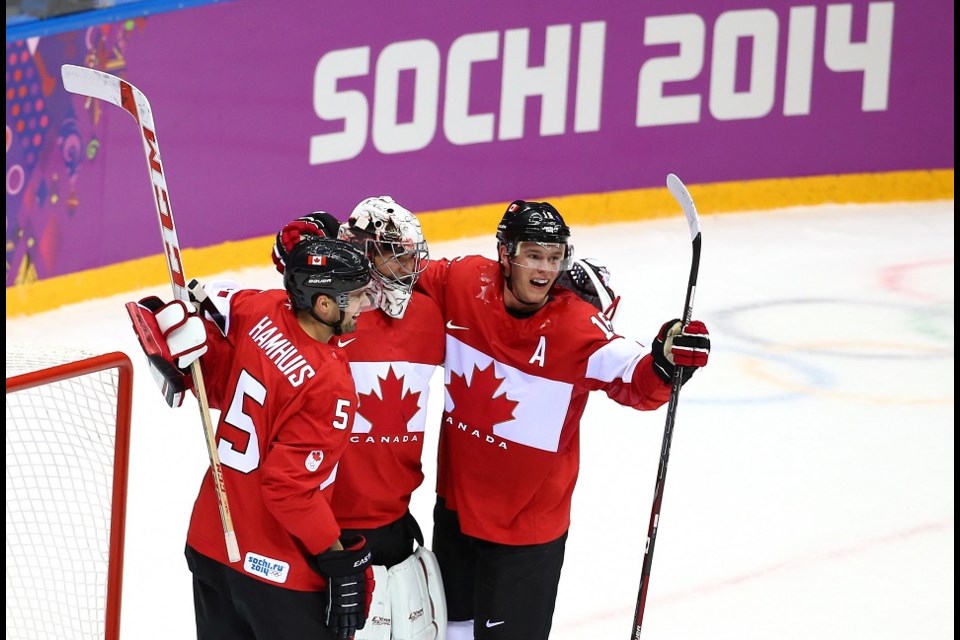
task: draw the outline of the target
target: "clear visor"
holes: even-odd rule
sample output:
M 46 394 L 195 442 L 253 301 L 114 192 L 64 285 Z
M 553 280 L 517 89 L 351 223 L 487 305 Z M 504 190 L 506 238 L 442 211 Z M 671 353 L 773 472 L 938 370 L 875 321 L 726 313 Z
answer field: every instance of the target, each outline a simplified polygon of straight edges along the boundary
M 429 261 L 429 256 L 426 242 L 412 242 L 408 243 L 394 242 L 379 242 L 369 241 L 368 246 L 368 254 L 376 271 L 388 287 L 395 283 L 408 290 L 412 288 L 418 277 L 425 269 Z
M 347 292 L 339 294 L 337 301 L 340 308 L 346 312 L 350 313 L 355 311 L 364 312 L 370 311 L 379 307 L 383 298 L 383 289 L 379 282 L 373 277 L 366 286 Z
M 573 263 L 573 246 L 569 244 L 536 242 L 532 241 L 523 241 L 518 243 L 511 259 L 512 264 L 520 267 L 542 271 L 560 272 L 568 270 Z

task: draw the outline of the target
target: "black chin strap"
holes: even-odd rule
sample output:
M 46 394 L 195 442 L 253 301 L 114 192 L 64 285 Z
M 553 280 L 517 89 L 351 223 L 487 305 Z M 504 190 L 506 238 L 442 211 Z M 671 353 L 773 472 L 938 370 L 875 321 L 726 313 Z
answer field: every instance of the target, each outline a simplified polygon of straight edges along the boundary
M 343 330 L 342 325 L 345 318 L 345 313 L 343 309 L 339 309 L 339 320 L 335 323 L 330 323 L 322 319 L 317 315 L 311 307 L 308 311 L 311 316 L 318 322 L 331 328 L 334 335 L 342 335 Z

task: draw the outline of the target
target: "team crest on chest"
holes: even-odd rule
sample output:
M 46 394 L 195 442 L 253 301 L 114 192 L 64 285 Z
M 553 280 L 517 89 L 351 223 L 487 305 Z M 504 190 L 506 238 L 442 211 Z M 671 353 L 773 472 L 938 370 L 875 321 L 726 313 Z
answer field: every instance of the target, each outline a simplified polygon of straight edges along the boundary
M 418 431 L 410 428 L 410 423 L 421 409 L 419 403 L 421 392 L 405 388 L 405 376 L 397 374 L 392 365 L 383 377 L 377 376 L 377 384 L 367 393 L 358 394 L 359 399 L 358 414 L 371 425 L 369 433 L 354 433 L 351 437 L 352 443 L 385 444 L 398 444 L 421 441 Z
M 507 449 L 507 441 L 494 434 L 495 425 L 514 420 L 514 410 L 519 403 L 510 399 L 505 392 L 499 391 L 504 379 L 496 377 L 492 362 L 482 369 L 474 365 L 473 374 L 468 385 L 465 375 L 453 374 L 446 390 L 453 407 L 445 415 L 444 424 L 455 428 L 462 433 L 494 446 Z M 482 406 L 482 412 L 473 408 Z

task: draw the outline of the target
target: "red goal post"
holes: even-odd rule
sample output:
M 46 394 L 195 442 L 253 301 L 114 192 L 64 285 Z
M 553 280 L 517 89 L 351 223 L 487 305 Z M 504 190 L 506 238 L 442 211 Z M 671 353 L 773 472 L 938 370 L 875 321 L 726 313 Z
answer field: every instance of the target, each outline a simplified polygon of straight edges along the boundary
M 6 638 L 90 638 L 118 640 L 119 636 L 133 368 L 127 355 L 117 352 L 78 358 L 76 351 L 49 351 L 31 348 L 6 353 Z

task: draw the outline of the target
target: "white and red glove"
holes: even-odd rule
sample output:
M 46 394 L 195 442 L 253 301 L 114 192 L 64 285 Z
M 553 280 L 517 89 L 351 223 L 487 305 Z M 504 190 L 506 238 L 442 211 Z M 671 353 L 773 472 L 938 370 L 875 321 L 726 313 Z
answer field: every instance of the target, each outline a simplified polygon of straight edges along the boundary
M 707 364 L 711 347 L 708 330 L 703 322 L 695 320 L 682 327 L 680 319 L 674 319 L 663 325 L 653 343 L 652 350 L 654 361 L 654 369 L 665 382 L 670 383 L 676 366 L 681 366 L 682 384 L 689 380 L 695 370 Z
M 208 350 L 206 332 L 203 322 L 184 302 L 177 300 L 165 304 L 157 297 L 151 296 L 138 301 L 125 304 L 139 342 L 148 360 L 151 372 L 170 407 L 181 407 L 185 392 L 193 387 L 193 380 L 187 369 Z
M 323 211 L 316 211 L 287 223 L 277 234 L 272 254 L 272 259 L 278 272 L 283 274 L 286 257 L 291 249 L 306 236 L 313 236 L 337 238 L 340 222 L 332 215 Z

